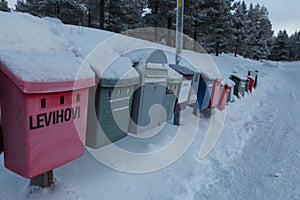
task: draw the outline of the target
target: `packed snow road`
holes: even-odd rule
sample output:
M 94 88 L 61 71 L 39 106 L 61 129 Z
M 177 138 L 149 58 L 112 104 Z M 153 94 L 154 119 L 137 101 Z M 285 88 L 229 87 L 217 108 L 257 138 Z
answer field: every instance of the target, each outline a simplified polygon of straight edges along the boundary
M 300 62 L 296 63 L 281 63 L 276 71 L 272 76 L 272 86 L 274 90 L 264 93 L 260 101 L 260 107 L 253 116 L 253 120 L 244 128 L 247 129 L 246 134 L 252 134 L 252 136 L 244 148 L 241 156 L 224 169 L 216 172 L 216 184 L 211 184 L 208 190 L 204 191 L 200 196 L 209 199 L 254 199 L 275 200 L 300 199 L 300 128 L 300 89 L 299 85 L 300 69 Z

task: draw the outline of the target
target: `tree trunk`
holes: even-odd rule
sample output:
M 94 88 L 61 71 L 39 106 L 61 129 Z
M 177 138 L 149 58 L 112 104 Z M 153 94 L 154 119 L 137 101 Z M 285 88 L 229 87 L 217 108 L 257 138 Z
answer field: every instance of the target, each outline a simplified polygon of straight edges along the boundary
M 91 27 L 91 12 L 92 11 L 88 10 L 88 27 Z
M 168 16 L 168 31 L 167 42 L 167 46 L 172 46 L 172 16 Z
M 233 56 L 237 57 L 238 49 L 238 44 L 236 44 L 235 47 L 235 55 Z
M 99 27 L 100 29 L 104 29 L 105 25 L 104 26 L 105 22 L 105 0 L 100 0 L 99 2 L 100 12 L 100 16 L 99 14 L 100 20 Z
M 218 42 L 220 41 L 216 42 L 216 46 L 215 53 L 216 51 L 216 56 L 219 56 L 219 50 L 220 42 Z
M 158 29 L 157 31 L 158 25 L 158 21 L 157 17 L 158 13 L 158 0 L 155 0 L 155 10 L 154 11 L 155 17 L 154 32 L 155 30 L 154 35 L 154 41 L 157 42 L 158 40 Z
M 57 14 L 56 18 L 59 18 L 60 13 L 60 9 L 59 2 L 58 0 L 56 2 L 56 8 Z
M 198 22 L 195 18 L 194 22 L 194 26 L 195 24 L 194 29 L 194 39 L 193 37 L 194 41 L 194 51 L 197 51 L 198 37 Z

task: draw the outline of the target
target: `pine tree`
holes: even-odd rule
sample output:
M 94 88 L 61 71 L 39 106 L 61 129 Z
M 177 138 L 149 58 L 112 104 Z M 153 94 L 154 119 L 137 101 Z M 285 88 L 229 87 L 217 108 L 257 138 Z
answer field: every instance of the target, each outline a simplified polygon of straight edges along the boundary
M 114 32 L 122 32 L 126 30 L 136 28 L 140 26 L 141 19 L 144 6 L 144 1 L 138 0 L 110 0 L 108 7 L 109 8 L 108 12 L 108 20 L 107 29 Z
M 145 22 L 144 26 L 150 27 L 154 27 L 167 28 L 168 26 L 168 17 L 171 16 L 174 20 L 175 23 L 176 9 L 176 0 L 149 0 L 146 2 L 148 8 L 151 9 L 151 13 L 147 14 L 144 18 Z
M 47 16 L 48 17 L 58 18 L 59 19 L 63 22 L 68 24 L 83 25 L 87 24 L 87 19 L 88 11 L 84 3 L 84 1 L 80 0 L 39 0 L 41 1 L 33 0 L 26 0 L 26 2 L 24 1 L 18 1 L 16 6 L 16 10 L 20 12 L 24 12 L 29 13 L 36 16 L 43 17 Z
M 185 1 L 184 10 L 184 33 L 190 37 L 193 38 L 196 43 L 195 44 L 200 41 L 201 34 L 201 30 L 200 26 L 201 24 L 204 20 L 203 14 L 200 9 L 199 5 L 200 5 L 198 0 L 188 0 L 190 1 Z M 196 50 L 196 46 L 194 46 L 194 50 Z
M 289 42 L 290 50 L 289 49 L 290 55 L 291 60 L 295 61 L 296 60 L 300 60 L 300 30 L 299 32 L 295 32 L 295 33 L 291 35 Z
M 88 15 L 88 9 L 85 4 L 81 1 L 67 0 L 63 0 L 65 1 L 60 1 L 58 5 L 59 10 L 58 17 L 61 21 L 67 24 L 82 25 L 87 25 Z
M 282 30 L 284 31 L 279 31 L 278 35 L 275 39 L 273 45 L 272 51 L 271 52 L 271 56 L 272 60 L 277 61 L 286 61 L 290 60 L 289 53 L 289 45 L 288 47 L 289 42 L 289 38 L 287 34 L 286 30 Z
M 263 6 L 261 7 L 258 3 L 254 8 L 252 4 L 251 3 L 249 8 L 248 15 L 249 23 L 247 26 L 247 34 L 248 36 L 246 40 L 247 44 L 247 48 L 245 54 L 243 55 L 252 59 L 265 59 L 269 56 L 270 52 L 270 44 L 273 33 L 272 29 L 272 25 L 268 17 L 268 13 L 267 9 Z
M 203 17 L 201 25 L 201 31 L 205 39 L 202 44 L 208 52 L 215 52 L 217 57 L 220 53 L 225 51 L 227 43 L 231 38 L 233 33 L 232 24 L 231 5 L 234 0 L 203 0 L 199 3 L 199 7 L 202 13 L 202 17 Z
M 0 11 L 9 12 L 10 10 L 8 6 L 8 2 L 5 0 L 1 0 L 0 3 Z
M 36 0 L 20 0 L 18 1 L 17 2 L 16 7 L 16 11 L 18 12 L 22 12 L 31 14 L 36 16 L 39 14 L 36 12 L 38 8 L 38 1 Z
M 110 0 L 84 0 L 85 4 L 88 10 L 88 26 L 91 27 L 103 29 L 106 29 L 109 19 L 108 20 L 109 14 L 109 4 Z
M 247 25 L 249 22 L 248 18 L 247 17 L 248 10 L 247 9 L 246 3 L 244 1 L 242 2 L 236 2 L 233 7 L 234 7 L 235 11 L 233 15 L 233 26 L 234 34 L 233 41 L 235 57 L 238 54 L 243 55 L 246 49 L 246 40 L 248 35 L 247 32 Z

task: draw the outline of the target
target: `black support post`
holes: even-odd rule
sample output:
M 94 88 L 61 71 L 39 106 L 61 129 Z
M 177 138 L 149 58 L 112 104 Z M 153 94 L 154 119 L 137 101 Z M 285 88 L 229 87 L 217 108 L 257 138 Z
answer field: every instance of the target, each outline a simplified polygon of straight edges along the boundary
M 37 176 L 33 178 L 31 178 L 30 185 L 34 186 L 38 186 L 43 188 L 47 188 L 52 187 L 50 186 L 54 183 L 53 174 L 53 170 L 51 170 L 43 174 Z

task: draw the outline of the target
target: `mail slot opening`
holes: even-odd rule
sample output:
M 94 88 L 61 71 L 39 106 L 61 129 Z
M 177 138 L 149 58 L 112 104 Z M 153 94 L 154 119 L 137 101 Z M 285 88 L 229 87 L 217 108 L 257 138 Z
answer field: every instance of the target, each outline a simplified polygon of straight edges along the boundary
M 64 101 L 64 96 L 60 96 L 60 103 L 62 106 L 65 102 Z
M 76 94 L 76 102 L 79 102 L 80 100 L 80 94 Z
M 45 108 L 46 106 L 46 99 L 44 98 L 42 99 L 41 100 L 41 108 Z

